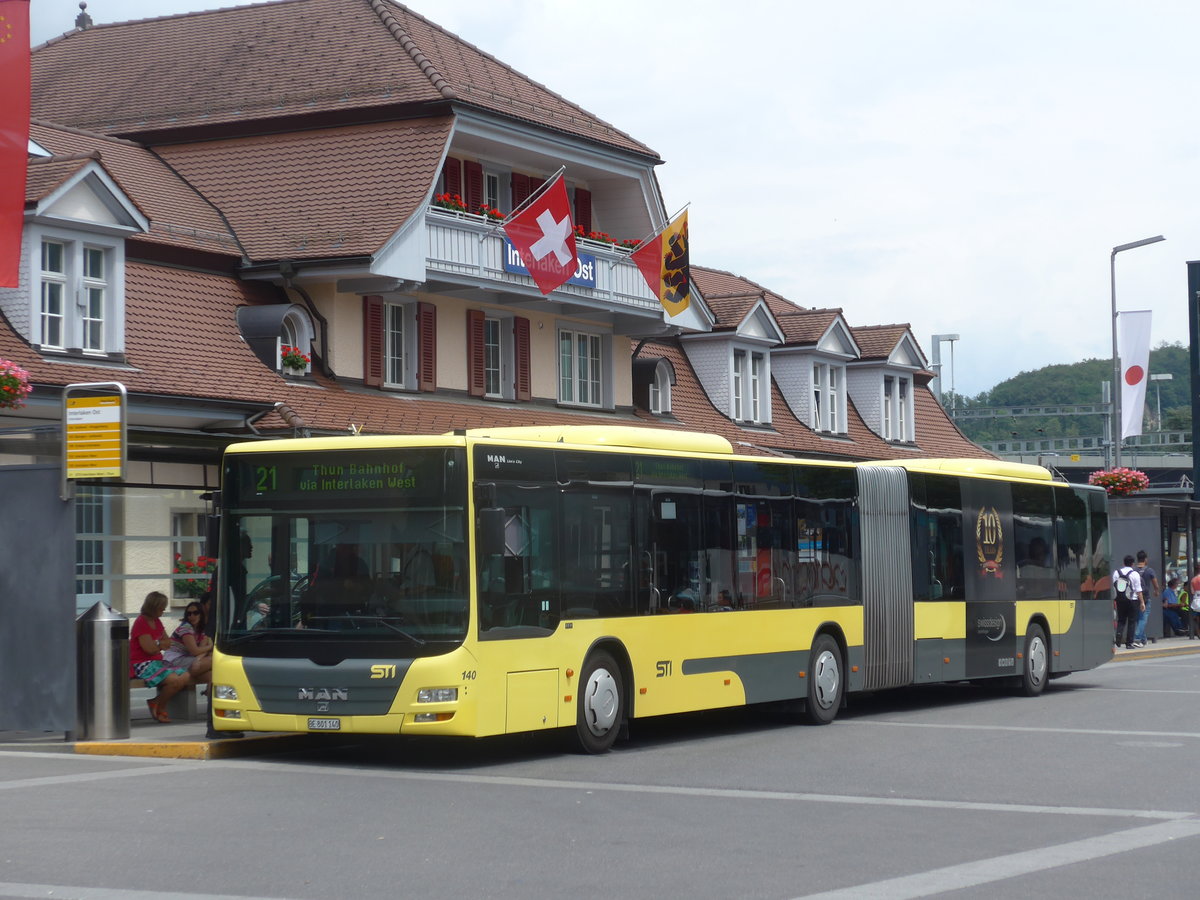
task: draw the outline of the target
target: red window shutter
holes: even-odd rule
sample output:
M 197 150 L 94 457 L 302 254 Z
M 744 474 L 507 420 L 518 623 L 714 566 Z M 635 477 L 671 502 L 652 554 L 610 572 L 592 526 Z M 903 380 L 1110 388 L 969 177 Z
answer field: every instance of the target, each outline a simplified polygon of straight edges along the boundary
M 527 401 L 531 399 L 530 342 L 530 324 L 528 318 L 516 317 L 514 321 L 515 393 L 517 401 Z
M 468 386 L 470 395 L 480 397 L 485 395 L 485 380 L 484 313 L 480 310 L 467 310 L 467 344 Z
M 576 187 L 574 192 L 575 196 L 575 211 L 574 224 L 582 228 L 585 233 L 592 231 L 592 212 L 591 191 Z
M 462 165 L 460 160 L 452 157 L 448 157 L 445 162 L 443 170 L 443 176 L 444 192 L 452 195 L 457 194 L 461 195 L 462 191 Z
M 527 175 L 513 172 L 512 176 L 511 185 L 511 191 L 512 209 L 515 210 L 530 196 L 531 190 L 531 178 Z
M 380 296 L 363 296 L 363 357 L 364 385 L 374 387 L 381 387 L 383 383 L 384 369 L 384 304 Z
M 477 213 L 483 202 L 483 169 L 480 163 L 466 160 L 463 164 L 465 187 L 464 197 L 468 212 Z
M 417 376 L 417 390 L 431 392 L 436 390 L 436 343 L 437 339 L 436 318 L 436 308 L 433 304 L 421 302 L 417 304 L 417 327 L 419 342 L 419 368 Z

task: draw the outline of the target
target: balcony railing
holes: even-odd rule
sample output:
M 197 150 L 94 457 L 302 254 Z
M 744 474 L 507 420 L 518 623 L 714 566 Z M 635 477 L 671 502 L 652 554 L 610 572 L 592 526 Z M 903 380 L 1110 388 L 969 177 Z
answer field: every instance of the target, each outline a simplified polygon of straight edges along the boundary
M 430 207 L 426 215 L 426 228 L 428 236 L 427 271 L 480 279 L 521 288 L 537 290 L 529 276 L 504 270 L 504 235 L 497 223 L 482 216 Z M 595 258 L 595 287 L 567 284 L 554 291 L 556 297 L 567 294 L 586 302 L 626 312 L 660 318 L 663 310 L 658 300 L 650 291 L 640 272 L 627 253 L 606 244 L 577 238 L 578 252 Z

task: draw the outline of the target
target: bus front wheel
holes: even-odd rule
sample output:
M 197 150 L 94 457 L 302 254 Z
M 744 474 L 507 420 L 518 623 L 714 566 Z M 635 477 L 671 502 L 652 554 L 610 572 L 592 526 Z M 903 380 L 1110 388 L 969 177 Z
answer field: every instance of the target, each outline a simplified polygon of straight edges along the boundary
M 807 684 L 807 694 L 805 708 L 805 719 L 809 724 L 820 725 L 831 723 L 836 716 L 842 701 L 844 689 L 844 683 L 840 650 L 835 640 L 827 634 L 817 635 L 811 649 L 809 666 L 806 678 Z
M 1033 624 L 1028 630 L 1025 642 L 1021 681 L 1024 695 L 1031 697 L 1040 695 L 1044 689 L 1048 678 L 1049 660 L 1049 651 L 1044 631 L 1040 625 Z
M 580 750 L 589 753 L 603 753 L 608 751 L 615 742 L 624 718 L 624 693 L 621 672 L 614 659 L 608 653 L 598 652 L 589 657 L 582 670 L 577 706 L 576 736 Z

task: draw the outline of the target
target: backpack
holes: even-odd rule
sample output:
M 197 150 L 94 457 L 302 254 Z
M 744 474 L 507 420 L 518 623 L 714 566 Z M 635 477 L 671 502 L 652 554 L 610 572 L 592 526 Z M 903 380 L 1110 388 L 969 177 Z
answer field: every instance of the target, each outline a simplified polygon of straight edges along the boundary
M 1117 576 L 1114 582 L 1114 588 L 1119 596 L 1129 600 L 1134 600 L 1131 582 L 1129 576 L 1132 570 L 1128 568 L 1117 571 Z

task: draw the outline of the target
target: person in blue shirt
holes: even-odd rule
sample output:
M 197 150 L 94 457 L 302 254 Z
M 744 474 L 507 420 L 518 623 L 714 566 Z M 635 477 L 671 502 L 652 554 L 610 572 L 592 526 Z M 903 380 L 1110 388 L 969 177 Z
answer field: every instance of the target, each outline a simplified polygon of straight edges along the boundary
M 1188 633 L 1179 614 L 1178 578 L 1172 576 L 1168 581 L 1162 593 L 1162 601 L 1164 634 L 1171 633 L 1178 637 Z

